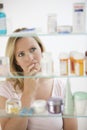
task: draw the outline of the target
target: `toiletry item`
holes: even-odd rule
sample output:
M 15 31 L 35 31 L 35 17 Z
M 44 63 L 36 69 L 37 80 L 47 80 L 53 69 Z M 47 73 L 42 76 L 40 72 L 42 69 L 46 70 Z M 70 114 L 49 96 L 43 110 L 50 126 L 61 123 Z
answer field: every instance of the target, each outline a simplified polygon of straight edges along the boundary
M 87 51 L 85 51 L 85 73 L 87 76 Z
M 87 92 L 79 91 L 78 91 L 74 93 L 74 111 L 75 115 L 80 115 L 78 116 L 82 115 L 86 115 L 87 113 Z
M 10 73 L 10 68 L 9 57 L 0 57 L 0 76 L 8 76 Z
M 46 111 L 46 101 L 41 99 L 37 100 L 32 104 L 33 111 L 34 109 L 34 113 L 38 113 L 36 114 L 42 113 Z
M 75 75 L 75 62 L 74 55 L 78 52 L 76 51 L 71 51 L 70 54 L 70 59 L 69 57 L 70 65 L 70 75 Z
M 8 99 L 6 102 L 6 112 L 9 114 L 18 114 L 21 109 L 21 101 L 15 98 L 11 98 L 13 99 Z
M 47 76 L 48 75 L 52 75 L 53 73 L 53 63 L 52 54 L 49 52 L 45 52 L 42 54 L 41 65 L 41 71 L 42 75 Z
M 67 53 L 60 53 L 59 57 L 60 69 L 60 75 L 64 75 L 62 76 L 68 75 L 68 61 L 69 57 Z
M 0 35 L 3 35 L 7 33 L 7 29 L 6 20 L 6 15 L 4 11 L 3 12 L 4 6 L 4 4 L 2 3 L 0 3 Z
M 67 78 L 67 80 L 65 88 L 65 92 L 64 105 L 64 115 L 73 115 L 74 111 L 74 103 L 73 96 L 71 91 L 71 87 L 69 78 Z
M 59 33 L 68 34 L 66 33 L 71 33 L 72 31 L 72 26 L 64 25 L 60 26 L 57 26 L 57 32 Z
M 85 14 L 86 10 L 86 8 L 85 10 L 86 6 L 85 3 L 74 3 L 73 8 L 73 32 L 76 33 L 84 33 L 85 32 L 86 24 L 86 12 Z
M 57 32 L 57 14 L 49 14 L 48 17 L 47 25 L 48 31 L 48 33 L 53 33 Z
M 84 58 L 85 60 L 84 55 L 85 54 L 78 52 L 74 54 L 75 66 L 75 75 L 79 76 L 83 76 L 84 74 Z
M 53 97 L 49 98 L 47 102 L 47 106 L 48 112 L 53 114 L 57 114 L 62 112 L 62 99 L 58 97 Z

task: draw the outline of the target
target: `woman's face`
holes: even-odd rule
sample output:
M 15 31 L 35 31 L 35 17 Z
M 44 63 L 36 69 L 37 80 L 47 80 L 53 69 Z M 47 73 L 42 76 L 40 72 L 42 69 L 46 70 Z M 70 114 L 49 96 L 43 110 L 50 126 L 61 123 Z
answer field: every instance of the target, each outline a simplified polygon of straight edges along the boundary
M 33 71 L 37 72 L 40 71 L 40 62 L 42 55 L 41 50 L 37 42 L 34 38 L 28 37 L 24 38 L 20 38 L 16 43 L 15 50 L 15 56 L 17 64 L 18 65 L 23 69 L 24 73 L 26 73 L 33 72 L 32 74 L 34 73 Z

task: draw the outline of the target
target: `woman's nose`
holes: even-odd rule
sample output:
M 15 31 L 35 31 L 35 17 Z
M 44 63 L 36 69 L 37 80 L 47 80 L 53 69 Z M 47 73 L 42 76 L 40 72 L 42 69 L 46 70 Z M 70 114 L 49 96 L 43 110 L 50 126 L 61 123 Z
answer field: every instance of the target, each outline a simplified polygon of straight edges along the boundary
M 27 61 L 28 60 L 32 60 L 34 58 L 32 54 L 28 53 L 26 56 Z

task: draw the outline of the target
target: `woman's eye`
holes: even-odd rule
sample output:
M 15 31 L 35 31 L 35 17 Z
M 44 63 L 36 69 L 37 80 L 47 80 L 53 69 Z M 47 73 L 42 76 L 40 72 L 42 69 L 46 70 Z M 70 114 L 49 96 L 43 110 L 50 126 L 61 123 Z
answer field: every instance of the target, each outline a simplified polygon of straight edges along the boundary
M 25 55 L 24 52 L 22 52 L 18 54 L 18 57 L 21 57 Z
M 30 49 L 30 52 L 33 52 L 37 49 L 34 47 Z

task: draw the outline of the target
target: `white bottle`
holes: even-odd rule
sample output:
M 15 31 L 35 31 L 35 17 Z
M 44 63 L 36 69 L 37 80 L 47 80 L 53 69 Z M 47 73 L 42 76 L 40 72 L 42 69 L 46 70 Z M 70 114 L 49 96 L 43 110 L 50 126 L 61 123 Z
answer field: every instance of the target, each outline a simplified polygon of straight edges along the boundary
M 68 65 L 69 57 L 67 53 L 60 53 L 59 57 L 60 69 L 60 75 L 68 75 L 68 70 L 69 66 Z
M 41 65 L 41 69 L 42 75 L 52 75 L 53 71 L 53 61 L 52 56 L 50 52 L 45 52 L 42 54 Z
M 49 15 L 48 16 L 48 20 L 47 27 L 48 25 L 47 29 L 48 27 L 48 33 L 53 33 L 57 32 L 57 14 L 51 14 Z
M 86 11 L 85 6 L 86 6 L 85 3 L 74 3 L 74 7 L 72 8 L 74 8 L 73 15 L 73 32 L 76 33 L 84 33 L 85 32 L 86 24 L 86 15 L 85 11 L 86 13 L 85 9 Z

